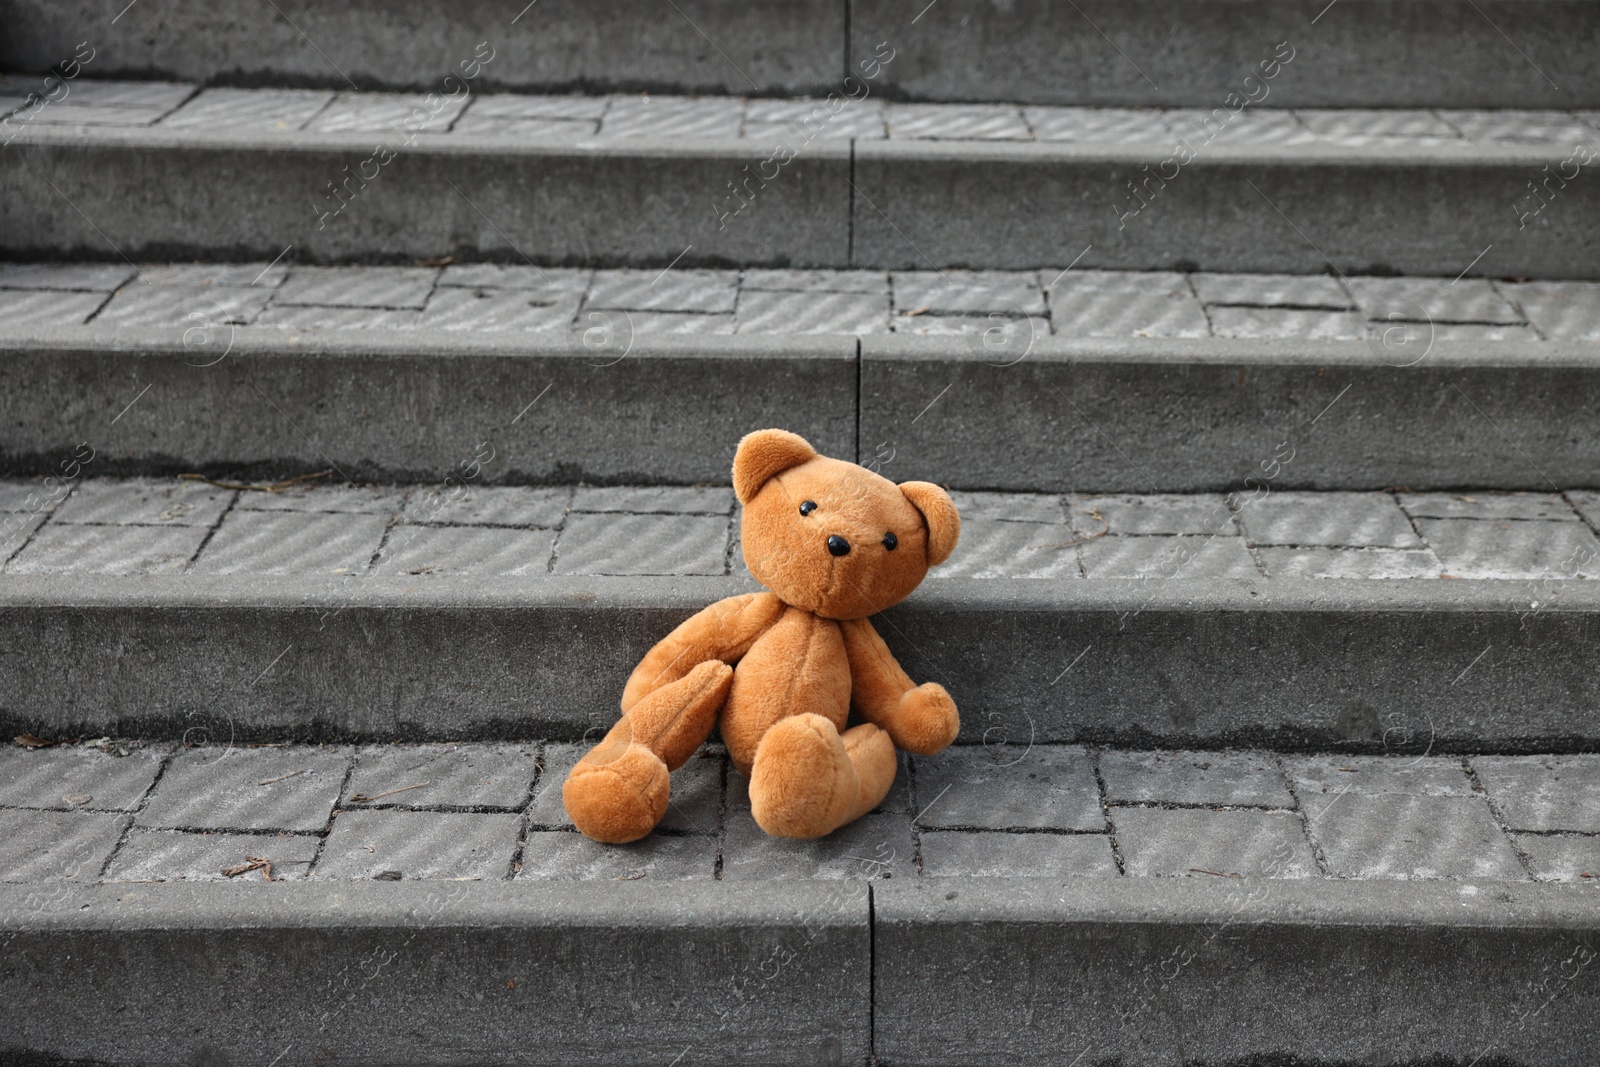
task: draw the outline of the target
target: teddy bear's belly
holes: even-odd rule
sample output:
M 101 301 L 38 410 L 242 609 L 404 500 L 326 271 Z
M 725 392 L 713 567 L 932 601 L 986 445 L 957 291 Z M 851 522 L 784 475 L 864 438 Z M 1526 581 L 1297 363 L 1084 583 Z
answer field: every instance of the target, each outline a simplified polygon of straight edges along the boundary
M 732 686 L 722 714 L 721 732 L 733 764 L 740 772 L 748 775 L 758 743 L 771 725 L 788 716 L 811 712 L 825 717 L 843 731 L 849 714 L 851 682 L 843 636 L 837 623 L 791 606 L 736 665 Z

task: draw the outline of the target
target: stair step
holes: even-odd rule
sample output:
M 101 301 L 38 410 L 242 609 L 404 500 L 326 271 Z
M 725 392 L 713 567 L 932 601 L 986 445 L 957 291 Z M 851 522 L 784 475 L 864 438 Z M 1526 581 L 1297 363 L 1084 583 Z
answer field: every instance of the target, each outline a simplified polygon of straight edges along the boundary
M 732 495 L 727 488 L 498 489 L 471 485 L 347 488 L 265 495 L 193 483 L 85 479 L 70 489 L 8 484 L 4 576 L 0 586 L 0 717 L 7 728 L 50 736 L 114 734 L 329 740 L 580 738 L 613 723 L 623 680 L 651 645 L 705 604 L 759 588 L 744 570 Z M 879 630 L 914 677 L 942 682 L 963 707 L 963 738 L 1175 744 L 1425 751 L 1552 751 L 1600 744 L 1600 684 L 1585 637 L 1600 610 L 1597 494 L 1281 493 L 1213 495 L 1102 498 L 958 492 L 963 543 L 908 601 L 881 616 Z
M 1273 488 L 1592 487 L 1600 464 L 1600 429 L 1591 415 L 1600 399 L 1600 283 L 1099 271 L 600 271 L 497 265 L 311 268 L 265 261 L 216 265 L 0 264 L 0 474 L 45 474 L 92 452 L 95 473 L 287 476 L 330 467 L 356 479 L 418 480 L 471 477 L 487 482 L 724 482 L 738 437 L 764 425 L 788 426 L 828 453 L 879 464 L 896 477 L 974 489 L 1183 492 L 1237 488 L 1268 473 Z
M 1264 750 L 1161 752 L 1001 741 L 908 758 L 881 809 L 818 842 L 769 839 L 752 822 L 743 780 L 713 743 L 674 775 L 674 799 L 661 829 L 634 846 L 599 846 L 574 832 L 560 804 L 560 782 L 585 745 L 567 743 L 244 747 L 199 737 L 193 746 L 119 739 L 0 751 L 0 922 L 9 964 L 0 977 L 8 1061 L 176 1062 L 237 1054 L 233 1037 L 184 1025 L 200 1012 L 228 1018 L 262 1060 L 354 1059 L 382 1047 L 386 1063 L 657 1063 L 688 1050 L 702 1062 L 1040 1062 L 1066 1064 L 1085 1047 L 1150 1064 L 1230 1062 L 1315 1048 L 1325 1062 L 1355 1062 L 1380 1042 L 1396 1061 L 1578 1063 L 1600 1033 L 1587 1002 L 1594 979 L 1595 881 L 1600 879 L 1600 756 L 1300 756 Z M 1350 985 L 1408 1010 L 1352 1013 Z M 51 1014 L 50 1007 L 88 996 L 95 1011 Z M 1296 1012 L 1282 1013 L 1285 987 L 1295 989 Z
M 295 256 L 302 261 L 399 261 L 447 256 L 608 266 L 693 266 L 1032 269 L 1068 262 L 1094 268 L 1426 274 L 1600 278 L 1600 192 L 1573 177 L 1600 152 L 1594 111 L 1160 111 L 859 103 L 834 113 L 823 101 L 466 95 L 448 106 L 416 95 L 205 89 L 186 84 L 97 82 L 97 90 L 8 120 L 11 149 L 0 162 L 0 250 L 16 256 L 131 258 Z M 128 182 L 161 194 L 127 199 Z

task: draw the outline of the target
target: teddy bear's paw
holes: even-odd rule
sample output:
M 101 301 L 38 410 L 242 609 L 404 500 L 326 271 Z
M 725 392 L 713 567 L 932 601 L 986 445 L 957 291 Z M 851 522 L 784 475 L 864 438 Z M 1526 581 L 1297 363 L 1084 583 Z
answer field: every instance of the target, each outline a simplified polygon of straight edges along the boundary
M 847 821 L 852 821 L 871 811 L 883 802 L 893 784 L 898 771 L 898 757 L 890 734 L 869 722 L 853 727 L 841 735 L 859 782 L 858 800 Z
M 936 683 L 925 683 L 904 693 L 894 716 L 886 726 L 897 746 L 916 754 L 931 755 L 942 750 L 954 741 L 959 731 L 959 715 L 954 701 L 943 687 Z
M 757 746 L 749 786 L 752 814 L 760 828 L 774 836 L 807 839 L 826 835 L 850 818 L 860 794 L 860 787 L 844 743 L 832 721 L 817 714 L 803 714 L 781 720 L 768 729 Z
M 563 786 L 563 803 L 575 826 L 588 837 L 600 842 L 618 844 L 634 841 L 647 835 L 666 813 L 671 782 L 666 764 L 645 746 L 627 741 L 601 743 L 574 766 Z

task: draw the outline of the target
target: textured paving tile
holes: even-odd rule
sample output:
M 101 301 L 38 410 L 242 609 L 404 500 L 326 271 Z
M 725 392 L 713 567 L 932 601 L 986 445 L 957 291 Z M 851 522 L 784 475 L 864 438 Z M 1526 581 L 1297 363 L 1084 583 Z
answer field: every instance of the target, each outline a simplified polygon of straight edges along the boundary
M 334 98 L 334 93 L 320 90 L 209 88 L 160 121 L 162 127 L 205 129 L 287 131 L 299 130 Z
M 1247 805 L 1290 809 L 1295 805 L 1273 754 L 1260 752 L 1187 752 L 1181 751 L 1133 752 L 1112 750 L 1101 754 L 1100 767 L 1110 803 L 1149 802 L 1220 805 Z
M 131 811 L 137 807 L 156 777 L 170 746 L 155 743 L 119 757 L 102 750 L 75 745 L 59 745 L 42 749 L 27 749 L 16 745 L 0 749 L 0 806 L 73 810 L 83 808 L 98 810 Z
M 527 810 L 529 826 L 541 828 L 559 828 L 572 826 L 566 813 L 562 798 L 562 786 L 571 768 L 604 734 L 611 724 L 590 730 L 590 740 L 582 743 L 557 742 L 545 745 L 541 758 L 541 769 L 534 787 L 533 798 Z
M 1230 305 L 1264 307 L 1290 307 L 1337 310 L 1351 309 L 1354 304 L 1336 278 L 1323 275 L 1292 275 L 1196 273 L 1190 277 L 1200 301 L 1209 305 Z
M 600 123 L 594 120 L 577 120 L 553 118 L 506 118 L 494 117 L 469 111 L 457 121 L 451 129 L 452 134 L 480 135 L 534 142 L 571 142 L 595 137 Z
M 421 312 L 414 310 L 378 309 L 287 305 L 276 305 L 265 310 L 252 325 L 302 330 L 345 329 L 414 329 L 419 323 Z
M 261 575 L 356 574 L 363 573 L 381 541 L 388 521 L 383 516 L 280 512 L 239 511 L 228 516 L 194 564 L 195 574 L 257 574 Z
M 1402 550 L 1381 548 L 1347 549 L 1320 547 L 1296 548 L 1265 547 L 1257 550 L 1271 578 L 1373 579 L 1382 580 L 1438 578 L 1444 568 L 1432 550 Z
M 1497 342 L 1538 343 L 1540 339 L 1530 326 L 1518 324 L 1507 324 L 1501 325 L 1466 323 L 1434 323 L 1429 330 L 1435 342 Z
M 840 96 L 837 109 L 825 99 L 750 100 L 746 111 L 744 137 L 750 140 L 782 143 L 797 149 L 811 140 L 849 138 L 882 139 L 887 136 L 883 105 L 875 100 L 850 100 Z
M 995 752 L 984 746 L 956 746 L 934 757 L 916 757 L 916 802 L 921 813 L 915 821 L 924 828 L 1105 830 L 1105 820 L 1090 760 L 1084 748 L 1035 745 L 1019 755 L 1007 747 Z
M 775 292 L 746 289 L 739 297 L 736 331 L 747 334 L 813 334 L 836 333 L 860 335 L 887 332 L 889 328 L 889 302 L 887 296 L 852 293 Z
M 1251 543 L 1262 545 L 1308 545 L 1413 548 L 1424 547 L 1403 511 L 1397 506 L 1393 497 L 1384 493 L 1330 492 L 1324 493 L 1280 492 L 1252 502 L 1239 512 L 1239 519 Z
M 728 515 L 734 503 L 733 491 L 727 487 L 657 486 L 653 487 L 580 487 L 575 491 L 570 507 L 575 512 L 590 513 L 681 514 Z
M 270 860 L 273 880 L 304 880 L 321 843 L 318 836 L 294 834 L 195 833 L 179 831 L 133 829 L 104 874 L 103 881 L 197 881 L 216 882 L 265 880 L 264 870 L 247 871 L 231 877 L 221 872 L 248 863 L 253 858 Z
M 1441 110 L 1436 113 L 1468 139 L 1474 141 L 1521 141 L 1550 144 L 1593 143 L 1595 130 L 1577 119 L 1559 112 L 1506 109 L 1484 110 Z
M 1066 525 L 964 518 L 957 548 L 950 558 L 929 575 L 935 578 L 1078 578 L 1080 574 L 1074 532 Z
M 937 313 L 998 312 L 1015 315 L 1041 315 L 1045 313 L 1044 295 L 1031 274 L 1017 272 L 948 270 L 941 272 L 894 272 L 891 276 L 895 307 L 901 311 L 923 309 Z
M 402 512 L 407 523 L 441 524 L 463 526 L 507 526 L 552 528 L 560 524 L 573 495 L 571 488 L 489 487 L 456 487 L 447 488 L 435 487 L 413 493 Z
M 128 825 L 129 816 L 116 814 L 73 812 L 0 810 L 0 882 L 89 881 L 96 877 Z
M 1571 881 L 1592 884 L 1600 880 L 1600 836 L 1539 836 L 1522 834 L 1513 836 L 1518 848 L 1527 856 L 1534 878 L 1541 881 Z
M 663 311 L 721 313 L 734 311 L 739 280 L 737 271 L 679 270 L 659 271 L 637 270 L 597 270 L 585 307 L 646 311 Z
M 416 575 L 453 575 L 542 576 L 548 573 L 555 537 L 550 531 L 481 527 L 442 527 L 406 526 L 392 534 L 377 564 L 383 572 Z
M 437 291 L 415 324 L 421 328 L 487 331 L 527 330 L 532 331 L 571 329 L 576 319 L 581 298 L 580 294 L 497 290 L 474 290 L 454 288 Z
M 888 104 L 887 119 L 891 139 L 985 140 L 1032 140 L 1032 134 L 1018 107 L 1007 105 Z
M 928 336 L 963 336 L 986 335 L 988 350 L 1002 357 L 1008 352 L 1025 351 L 1029 337 L 1048 335 L 1048 327 L 1041 318 L 1018 318 L 994 312 L 984 315 L 966 315 L 912 312 L 901 312 L 890 318 L 892 332 Z M 1001 330 L 999 334 L 990 334 L 991 329 Z
M 1297 109 L 1295 113 L 1302 123 L 1319 138 L 1350 146 L 1393 143 L 1412 144 L 1462 140 L 1456 128 L 1430 111 L 1401 109 L 1372 110 L 1366 109 Z
M 129 281 L 136 273 L 135 269 L 124 265 L 96 264 L 12 263 L 0 263 L 0 289 L 57 290 L 72 290 L 108 293 Z
M 57 483 L 47 486 L 42 478 L 28 479 L 10 479 L 0 480 L 0 513 L 34 513 L 51 509 L 63 499 L 71 486 Z
M 753 290 L 804 293 L 849 293 L 888 296 L 888 273 L 881 271 L 853 270 L 792 270 L 754 269 L 743 271 L 742 290 L 747 293 Z
M 1299 816 L 1293 813 L 1244 810 L 1219 811 L 1188 809 L 1116 808 L 1111 816 L 1128 875 L 1195 877 L 1239 875 L 1245 877 L 1310 878 L 1318 875 L 1315 858 L 1305 837 Z
M 1492 521 L 1417 519 L 1417 525 L 1439 557 L 1447 573 L 1464 578 L 1568 578 L 1600 576 L 1600 543 L 1585 524 L 1550 521 Z
M 1108 834 L 1021 834 L 997 832 L 953 831 L 924 831 L 921 837 L 922 873 L 927 876 L 1026 877 L 1060 877 L 1069 876 L 1114 877 L 1118 874 Z
M 82 326 L 106 300 L 106 294 L 77 292 L 2 290 L 0 294 L 0 328 L 17 329 L 36 327 Z
M 570 516 L 557 544 L 555 573 L 564 574 L 676 575 L 724 573 L 724 557 L 727 541 L 727 519 L 709 516 L 574 515 Z
M 716 837 L 672 837 L 653 834 L 637 842 L 619 846 L 596 843 L 573 831 L 532 831 L 527 836 L 517 879 L 653 881 L 713 880 L 718 848 Z
M 749 813 L 748 805 L 737 806 L 730 800 L 722 852 L 722 877 L 724 881 L 823 879 L 915 878 L 914 843 L 909 823 L 904 815 L 868 815 L 819 840 L 799 840 L 771 837 L 759 828 Z
M 235 511 L 274 511 L 378 515 L 389 517 L 399 511 L 406 490 L 400 488 L 321 484 L 307 489 L 294 489 L 276 493 L 256 492 L 241 492 Z
M 1317 140 L 1316 136 L 1290 112 L 1278 110 L 1248 109 L 1237 113 L 1223 107 L 1208 111 L 1174 111 L 1169 114 L 1168 120 L 1173 132 L 1192 148 L 1202 150 L 1208 145 L 1262 145 L 1285 146 L 1305 144 Z
M 350 757 L 348 749 L 299 746 L 284 748 L 201 748 L 176 755 L 136 821 L 140 827 L 161 828 L 322 831 L 337 799 Z
M 1229 338 L 1302 339 L 1313 340 L 1360 340 L 1366 335 L 1366 322 L 1355 312 L 1220 306 L 1207 310 L 1214 336 Z
M 546 268 L 529 265 L 481 264 L 459 264 L 446 267 L 438 282 L 440 288 L 460 287 L 467 288 L 512 289 L 544 292 L 585 293 L 592 281 L 594 272 L 586 269 Z
M 26 122 L 39 125 L 137 127 L 152 125 L 169 111 L 166 107 L 98 106 L 64 102 L 46 107 L 27 118 Z
M 82 80 L 71 82 L 69 95 L 61 102 L 62 106 L 71 107 L 79 106 L 170 109 L 178 106 L 196 90 L 193 84 L 166 81 Z
M 982 519 L 1037 523 L 1067 523 L 1067 518 L 1061 496 L 1046 494 L 985 492 L 971 492 L 956 490 L 949 493 L 964 523 L 971 519 Z
M 1494 323 L 1514 323 L 1522 321 L 1522 316 L 1484 279 L 1464 278 L 1454 282 L 1430 278 L 1374 278 L 1353 277 L 1346 280 L 1358 305 L 1369 319 L 1386 321 L 1394 318 L 1438 323 L 1461 322 Z
M 1139 496 L 1130 495 L 1078 497 L 1070 499 L 1073 526 L 1091 534 L 1106 525 L 1113 535 L 1154 535 L 1237 536 L 1239 532 L 1232 514 L 1221 495 L 1150 494 Z
M 636 335 L 657 334 L 732 334 L 737 329 L 737 320 L 733 314 L 709 314 L 676 312 L 598 311 L 585 313 L 578 325 L 585 328 L 594 315 L 610 315 L 621 316 L 626 328 Z M 618 324 L 617 329 L 625 328 Z
M 1024 118 L 1038 140 L 1044 142 L 1144 143 L 1167 145 L 1172 135 L 1164 112 L 1150 109 L 1046 107 L 1023 107 Z
M 1463 878 L 1523 879 L 1527 878 L 1506 836 L 1497 827 L 1482 797 L 1426 796 L 1392 794 L 1372 796 L 1352 792 L 1327 805 L 1306 804 L 1311 831 L 1335 877 L 1408 879 Z
M 276 305 L 290 304 L 371 308 L 422 309 L 440 272 L 435 268 L 385 267 L 342 267 L 334 268 L 303 267 L 294 269 L 277 293 Z
M 1291 757 L 1284 758 L 1285 768 L 1307 811 L 1322 811 L 1331 799 L 1341 794 L 1376 796 L 1389 795 L 1434 796 L 1470 796 L 1475 793 L 1459 759 L 1444 757 L 1417 759 L 1405 757 L 1340 756 Z
M 154 286 L 181 286 L 235 288 L 277 288 L 287 276 L 290 267 L 281 261 L 274 263 L 266 261 L 246 263 L 172 263 L 142 266 L 139 270 L 139 281 Z
M 1417 518 L 1528 519 L 1576 520 L 1573 508 L 1556 493 L 1511 493 L 1476 492 L 1472 493 L 1402 493 L 1397 497 L 1407 512 Z
M 743 121 L 744 101 L 735 98 L 717 97 L 695 98 L 660 96 L 618 96 L 613 99 L 601 125 L 600 134 L 607 137 L 684 138 L 691 137 L 738 138 Z
M 0 517 L 0 562 L 7 560 L 20 549 L 46 520 L 48 516 L 42 513 L 13 513 Z
M 1568 756 L 1476 757 L 1471 763 L 1488 791 L 1490 800 L 1510 828 L 1520 830 L 1600 832 L 1600 755 L 1572 755 Z
M 342 802 L 345 806 L 359 806 L 366 803 L 400 807 L 431 807 L 438 806 L 519 808 L 528 797 L 535 776 L 537 745 L 527 744 L 434 744 L 412 745 L 389 744 L 367 746 L 357 751 L 355 765 Z
M 444 133 L 469 101 L 470 94 L 451 101 L 443 94 L 423 94 L 350 92 L 340 94 L 330 105 L 307 124 L 305 130 L 312 132 L 359 132 L 388 133 L 403 139 L 413 133 Z M 430 109 L 426 101 L 429 95 L 435 95 L 440 104 L 437 111 Z
M 1591 525 L 1600 526 L 1600 492 L 1592 491 L 1571 491 L 1567 495 L 1576 509 Z
M 1499 283 L 1500 290 L 1518 305 L 1533 325 L 1545 336 L 1554 340 L 1600 341 L 1600 282 L 1531 282 L 1524 284 Z
M 1163 272 L 1069 271 L 1048 290 L 1054 330 L 1062 336 L 1125 337 L 1129 336 L 1198 338 L 1211 336 L 1206 317 L 1182 274 Z
M 272 298 L 274 291 L 265 287 L 235 287 L 180 284 L 149 285 L 137 281 L 122 288 L 95 318 L 95 325 L 122 327 L 144 326 L 177 327 L 253 323 Z
M 1123 537 L 1107 536 L 1078 546 L 1087 578 L 1152 578 L 1171 577 L 1194 578 L 1237 578 L 1260 577 L 1260 573 L 1241 539 L 1226 537 Z
M 80 574 L 125 575 L 181 572 L 198 550 L 208 531 L 199 527 L 101 526 L 58 526 L 53 524 L 41 528 L 34 538 L 4 569 L 11 574 L 73 573 Z
M 494 93 L 490 94 L 475 94 L 464 118 L 598 120 L 603 117 L 610 104 L 610 98 L 603 96 L 582 96 Z
M 311 876 L 315 880 L 502 879 L 508 874 L 521 830 L 520 815 L 496 814 L 352 810 L 340 812 Z

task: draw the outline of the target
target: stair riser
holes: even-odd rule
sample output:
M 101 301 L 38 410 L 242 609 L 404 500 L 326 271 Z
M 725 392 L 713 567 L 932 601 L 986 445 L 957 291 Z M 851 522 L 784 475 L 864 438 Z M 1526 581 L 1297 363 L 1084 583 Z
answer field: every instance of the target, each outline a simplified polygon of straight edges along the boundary
M 1588 649 L 1600 599 L 1584 582 L 1343 582 L 1279 579 L 1269 584 L 1199 578 L 1181 583 L 1106 579 L 1086 584 L 994 579 L 938 579 L 880 619 L 879 629 L 913 678 L 945 684 L 963 709 L 962 742 L 1023 751 L 1031 741 L 1102 741 L 1168 747 L 1270 746 L 1286 749 L 1407 753 L 1590 750 L 1600 746 L 1600 680 Z M 622 683 L 647 649 L 694 610 L 752 586 L 727 578 L 353 579 L 211 579 L 191 581 L 17 576 L 0 591 L 0 704 L 6 729 L 50 736 L 146 735 L 218 744 L 249 740 L 577 739 L 596 736 L 615 721 Z

